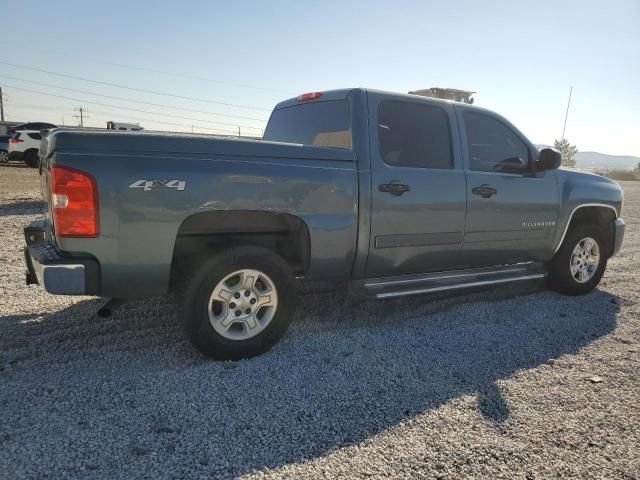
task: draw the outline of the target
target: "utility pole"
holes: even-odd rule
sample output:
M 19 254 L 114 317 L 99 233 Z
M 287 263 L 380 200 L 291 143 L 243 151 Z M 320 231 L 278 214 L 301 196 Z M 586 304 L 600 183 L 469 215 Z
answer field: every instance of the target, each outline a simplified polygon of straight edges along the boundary
M 79 115 L 73 115 L 74 118 L 79 118 L 80 123 L 79 127 L 84 127 L 84 120 L 85 118 L 89 118 L 86 114 L 86 110 L 82 107 L 78 108 L 74 110 L 79 112 Z
M 566 126 L 568 115 L 571 98 L 572 92 L 572 87 L 571 85 L 569 95 L 567 107 L 565 117 L 562 135 L 562 140 L 564 140 L 565 134 Z
M 3 100 L 2 87 L 0 87 L 0 121 L 4 122 L 5 119 L 4 114 L 4 105 Z

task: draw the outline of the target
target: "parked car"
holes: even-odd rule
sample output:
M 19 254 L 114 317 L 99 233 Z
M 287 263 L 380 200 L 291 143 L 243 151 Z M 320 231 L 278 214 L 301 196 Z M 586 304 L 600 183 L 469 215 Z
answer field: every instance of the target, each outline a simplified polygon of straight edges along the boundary
M 8 159 L 11 160 L 24 161 L 29 167 L 36 168 L 38 165 L 38 153 L 42 136 L 41 131 L 56 128 L 58 127 L 54 124 L 42 122 L 30 122 L 15 126 L 8 130 L 12 135 L 9 142 Z
M 0 135 L 0 163 L 7 163 L 8 161 L 8 155 L 9 141 L 11 137 L 10 135 Z
M 53 294 L 96 295 L 118 299 L 162 295 L 173 289 L 181 300 L 181 321 L 192 343 L 205 354 L 220 359 L 237 359 L 265 352 L 285 333 L 296 308 L 297 278 L 348 282 L 351 293 L 367 298 L 385 298 L 546 278 L 550 287 L 571 296 L 589 292 L 600 282 L 609 258 L 620 249 L 624 233 L 622 188 L 610 179 L 560 168 L 560 153 L 550 149 L 539 150 L 503 116 L 475 106 L 424 97 L 361 89 L 308 93 L 276 105 L 261 141 L 184 135 L 54 130 L 43 142 L 42 173 L 51 216 L 26 228 L 27 283 L 37 283 Z M 103 315 L 117 302 L 106 304 Z
M 20 131 L 36 131 L 47 130 L 57 128 L 57 125 L 51 123 L 43 122 L 29 122 L 21 124 L 15 125 L 7 129 L 7 133 L 10 134 Z
M 29 131 L 26 130 L 15 132 L 11 138 L 9 143 L 8 160 L 23 160 L 29 167 L 36 168 L 38 165 L 38 153 L 42 136 L 40 131 Z

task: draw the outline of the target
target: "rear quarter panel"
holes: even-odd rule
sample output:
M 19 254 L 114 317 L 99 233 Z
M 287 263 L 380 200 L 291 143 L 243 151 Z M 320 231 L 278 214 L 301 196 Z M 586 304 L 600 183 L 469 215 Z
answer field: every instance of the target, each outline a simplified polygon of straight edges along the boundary
M 292 146 L 289 158 L 278 157 L 228 156 L 196 153 L 112 152 L 61 150 L 54 152 L 50 162 L 63 164 L 89 172 L 94 176 L 99 186 L 100 216 L 100 236 L 94 239 L 57 238 L 60 250 L 91 254 L 100 261 L 102 272 L 101 295 L 117 298 L 128 298 L 162 294 L 167 291 L 174 246 L 179 227 L 186 218 L 196 213 L 212 210 L 252 210 L 287 213 L 301 218 L 309 229 L 311 241 L 311 261 L 307 276 L 314 278 L 347 278 L 351 270 L 355 246 L 357 225 L 356 221 L 357 175 L 353 152 L 341 152 L 342 160 L 309 158 L 309 147 Z M 130 188 L 137 180 L 178 180 L 186 182 L 182 192 L 175 188 Z M 295 156 L 296 151 L 306 153 L 300 159 Z

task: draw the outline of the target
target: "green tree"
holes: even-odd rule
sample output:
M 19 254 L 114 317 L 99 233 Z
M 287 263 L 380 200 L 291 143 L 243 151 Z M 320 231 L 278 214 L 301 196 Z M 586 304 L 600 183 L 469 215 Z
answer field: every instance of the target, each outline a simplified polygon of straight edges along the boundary
M 557 140 L 557 138 L 554 142 L 554 148 L 561 153 L 562 159 L 561 165 L 569 167 L 575 167 L 576 163 L 574 157 L 578 150 L 576 146 L 571 144 L 567 139 Z

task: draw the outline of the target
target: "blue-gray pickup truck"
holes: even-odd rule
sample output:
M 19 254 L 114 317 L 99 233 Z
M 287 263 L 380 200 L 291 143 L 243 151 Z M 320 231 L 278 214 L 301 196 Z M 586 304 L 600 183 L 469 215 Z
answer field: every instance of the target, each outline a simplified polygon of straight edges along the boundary
M 624 194 L 618 184 L 600 176 L 560 168 L 560 154 L 550 149 L 538 150 L 510 121 L 484 108 L 422 97 L 363 89 L 346 89 L 305 94 L 279 103 L 272 112 L 262 140 L 174 134 L 89 131 L 54 129 L 42 142 L 39 168 L 48 205 L 45 219 L 25 227 L 27 279 L 54 294 L 102 296 L 116 300 L 177 292 L 181 302 L 181 321 L 190 340 L 205 354 L 218 359 L 246 358 L 268 350 L 284 333 L 293 317 L 300 278 L 347 282 L 350 292 L 363 297 L 382 298 L 546 278 L 550 288 L 571 295 L 590 292 L 602 278 L 608 259 L 619 250 L 625 229 L 621 214 Z

